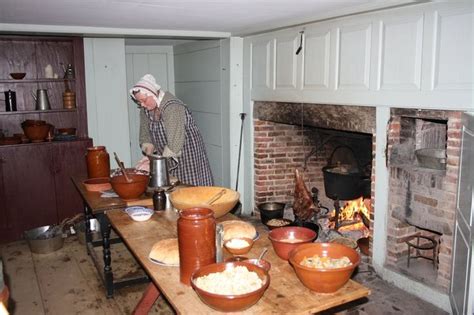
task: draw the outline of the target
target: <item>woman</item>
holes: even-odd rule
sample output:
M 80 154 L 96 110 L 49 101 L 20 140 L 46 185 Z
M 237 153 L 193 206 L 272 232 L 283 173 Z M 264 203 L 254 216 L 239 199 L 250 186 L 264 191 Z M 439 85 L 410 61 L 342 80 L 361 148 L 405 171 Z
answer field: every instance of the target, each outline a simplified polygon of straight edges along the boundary
M 140 146 L 145 155 L 156 153 L 160 155 L 172 158 L 171 164 L 177 163 L 177 167 L 171 171 L 171 175 L 176 176 L 182 183 L 199 186 L 213 186 L 213 179 L 203 140 L 190 111 L 183 102 L 170 93 L 162 90 L 152 75 L 146 73 L 134 86 L 130 91 L 131 98 L 140 106 Z M 149 159 L 145 157 L 136 164 L 138 169 L 149 169 Z

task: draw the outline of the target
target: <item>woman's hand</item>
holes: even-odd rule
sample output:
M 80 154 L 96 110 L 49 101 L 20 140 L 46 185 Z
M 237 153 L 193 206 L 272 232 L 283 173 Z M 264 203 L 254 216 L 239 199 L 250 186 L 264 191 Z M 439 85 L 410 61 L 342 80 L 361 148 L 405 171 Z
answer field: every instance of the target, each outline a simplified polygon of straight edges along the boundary
M 143 157 L 143 158 L 139 160 L 135 167 L 136 170 L 139 170 L 144 171 L 149 173 L 150 169 L 150 161 L 148 157 Z

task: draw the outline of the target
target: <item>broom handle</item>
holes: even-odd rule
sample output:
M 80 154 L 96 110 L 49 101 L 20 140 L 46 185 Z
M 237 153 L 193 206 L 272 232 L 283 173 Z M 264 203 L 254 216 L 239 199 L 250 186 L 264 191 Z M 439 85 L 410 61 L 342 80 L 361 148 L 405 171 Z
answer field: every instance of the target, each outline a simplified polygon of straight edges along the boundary
M 235 190 L 237 191 L 238 190 L 239 174 L 240 169 L 241 151 L 242 146 L 243 130 L 244 120 L 246 116 L 246 113 L 240 113 L 241 123 L 240 139 L 239 144 L 238 162 L 237 169 L 236 186 Z

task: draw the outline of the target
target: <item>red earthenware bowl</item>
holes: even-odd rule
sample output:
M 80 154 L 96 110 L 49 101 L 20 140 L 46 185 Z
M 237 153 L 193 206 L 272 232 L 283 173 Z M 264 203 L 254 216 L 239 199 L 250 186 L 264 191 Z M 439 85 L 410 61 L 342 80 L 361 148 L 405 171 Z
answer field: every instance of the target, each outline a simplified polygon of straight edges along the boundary
M 322 293 L 331 293 L 336 291 L 347 283 L 354 270 L 360 262 L 360 257 L 356 250 L 344 245 L 335 243 L 313 243 L 309 244 L 304 244 L 299 246 L 290 252 L 289 257 L 289 262 L 293 267 L 299 279 L 305 286 L 314 291 Z M 306 257 L 312 257 L 316 255 L 322 257 L 339 258 L 346 256 L 351 261 L 352 265 L 340 268 L 329 268 L 323 269 L 307 267 L 300 264 Z
M 292 226 L 287 227 L 282 227 L 274 229 L 269 232 L 268 237 L 271 241 L 274 249 L 276 253 L 281 259 L 288 260 L 289 252 L 298 246 L 302 244 L 311 242 L 317 237 L 317 233 L 310 229 L 302 227 Z
M 119 196 L 121 198 L 125 200 L 134 200 L 139 198 L 146 190 L 149 179 L 149 176 L 140 174 L 132 173 L 126 173 L 131 182 L 128 182 L 123 174 L 111 178 L 111 184 L 113 189 Z

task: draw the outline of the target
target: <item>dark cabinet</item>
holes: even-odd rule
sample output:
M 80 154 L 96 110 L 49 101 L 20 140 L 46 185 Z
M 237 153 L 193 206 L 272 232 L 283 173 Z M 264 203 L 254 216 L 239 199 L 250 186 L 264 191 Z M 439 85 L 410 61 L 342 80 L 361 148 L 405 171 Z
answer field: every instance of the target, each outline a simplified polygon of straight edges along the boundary
M 0 235 L 3 242 L 20 239 L 24 231 L 36 227 L 58 223 L 65 218 L 71 217 L 82 211 L 82 201 L 71 180 L 71 176 L 83 176 L 87 173 L 84 155 L 87 147 L 92 145 L 90 138 L 62 143 L 51 142 L 25 145 L 4 146 L 0 148 L 0 176 L 0 183 L 2 199 L 0 206 L 0 213 L 2 217 L 0 228 Z
M 24 36 L 4 35 L 0 37 L 0 92 L 14 91 L 16 95 L 16 111 L 9 111 L 4 101 L 0 99 L 0 133 L 9 136 L 23 133 L 21 123 L 26 119 L 44 120 L 55 127 L 56 132 L 59 128 L 76 128 L 76 138 L 62 139 L 56 135 L 52 142 L 26 143 L 15 145 L 0 145 L 0 243 L 20 239 L 24 231 L 31 228 L 57 223 L 82 211 L 82 201 L 71 180 L 72 176 L 87 176 L 85 157 L 86 148 L 92 145 L 92 140 L 88 138 L 85 88 L 84 51 L 82 38 L 77 37 Z M 37 110 L 33 96 L 38 89 L 46 89 L 51 109 Z M 15 79 L 12 73 L 26 73 L 22 79 Z M 68 66 L 74 71 L 65 77 L 65 70 Z

